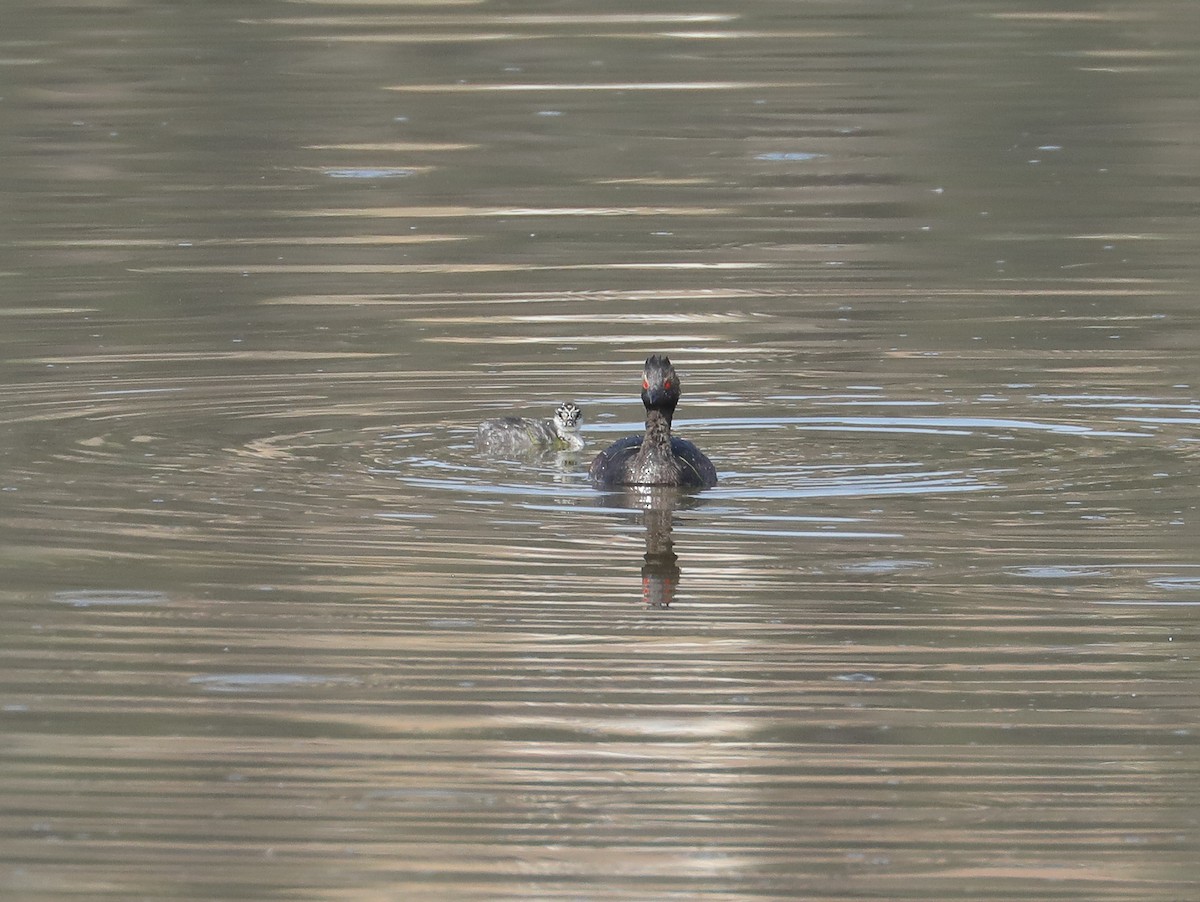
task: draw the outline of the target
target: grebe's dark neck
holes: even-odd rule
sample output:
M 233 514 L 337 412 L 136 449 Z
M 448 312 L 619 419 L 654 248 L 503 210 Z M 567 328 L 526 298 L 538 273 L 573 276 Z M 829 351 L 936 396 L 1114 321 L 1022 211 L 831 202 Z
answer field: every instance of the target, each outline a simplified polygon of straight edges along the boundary
M 651 406 L 647 411 L 645 433 L 637 453 L 630 463 L 627 475 L 628 484 L 641 485 L 679 485 L 680 465 L 673 454 L 670 421 L 671 411 Z
M 647 440 L 660 437 L 665 439 L 665 444 L 670 445 L 670 435 L 674 410 L 670 408 L 655 408 L 647 408 L 645 424 Z
M 646 425 L 648 429 L 651 421 L 657 419 L 666 422 L 667 428 L 671 429 L 671 421 L 674 420 L 674 404 L 654 404 L 652 408 L 647 403 L 646 412 Z

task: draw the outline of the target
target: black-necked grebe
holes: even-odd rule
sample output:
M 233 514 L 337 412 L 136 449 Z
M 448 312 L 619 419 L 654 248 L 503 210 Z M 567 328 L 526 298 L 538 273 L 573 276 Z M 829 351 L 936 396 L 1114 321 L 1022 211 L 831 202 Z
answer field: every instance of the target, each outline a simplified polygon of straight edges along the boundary
M 475 441 L 478 448 L 491 453 L 515 453 L 545 450 L 579 450 L 585 446 L 580 431 L 581 411 L 574 403 L 568 402 L 557 407 L 553 418 L 539 420 L 516 417 L 505 417 L 487 420 L 478 425 Z
M 641 397 L 646 410 L 645 433 L 620 439 L 598 454 L 590 466 L 589 476 L 597 487 L 656 485 L 706 488 L 717 484 L 717 470 L 704 453 L 693 443 L 671 435 L 671 423 L 681 392 L 679 379 L 667 356 L 653 355 L 645 363 Z

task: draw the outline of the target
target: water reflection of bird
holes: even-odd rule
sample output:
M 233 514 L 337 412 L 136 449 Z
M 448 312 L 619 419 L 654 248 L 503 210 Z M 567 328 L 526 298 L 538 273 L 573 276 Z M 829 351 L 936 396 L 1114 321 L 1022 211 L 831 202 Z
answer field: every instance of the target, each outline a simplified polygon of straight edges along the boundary
M 653 355 L 645 361 L 641 396 L 646 412 L 644 435 L 626 436 L 599 453 L 590 466 L 589 475 L 593 483 L 599 487 L 654 485 L 705 488 L 716 485 L 717 471 L 706 455 L 693 443 L 671 435 L 672 418 L 681 394 L 680 380 L 671 362 L 666 356 Z
M 580 432 L 581 411 L 574 403 L 566 402 L 557 408 L 553 417 L 549 419 L 533 419 L 517 417 L 504 417 L 486 420 L 478 426 L 475 438 L 476 446 L 481 450 L 493 454 L 518 453 L 547 450 L 579 450 L 585 445 Z
M 650 607 L 667 608 L 672 602 L 682 572 L 677 563 L 678 558 L 673 550 L 672 529 L 673 511 L 653 508 L 644 513 L 646 530 L 644 563 L 641 569 L 643 601 Z
M 674 547 L 672 535 L 674 516 L 678 510 L 697 508 L 704 503 L 696 494 L 679 492 L 676 488 L 667 486 L 632 486 L 605 493 L 604 504 L 640 513 L 640 519 L 645 528 L 645 551 L 641 568 L 642 586 L 642 599 L 649 607 L 666 608 L 672 604 L 682 573 Z

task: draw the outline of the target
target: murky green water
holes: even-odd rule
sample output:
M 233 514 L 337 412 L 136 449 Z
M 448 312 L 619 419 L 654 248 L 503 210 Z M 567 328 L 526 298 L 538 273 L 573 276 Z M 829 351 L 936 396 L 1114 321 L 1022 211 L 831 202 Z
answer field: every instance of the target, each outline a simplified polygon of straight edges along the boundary
M 438 899 L 1185 900 L 1198 894 L 1197 608 L 1200 604 L 1200 279 L 1195 265 L 1200 25 L 1189 0 L 1100 4 L 773 2 L 662 7 L 425 2 L 9 3 L 0 15 L 0 422 L 0 886 L 6 899 Z M 685 386 L 676 426 L 715 460 L 722 482 L 700 496 L 598 494 L 584 478 L 593 451 L 640 426 L 639 366 L 649 352 L 670 352 Z M 567 398 L 584 408 L 586 452 L 513 461 L 481 458 L 470 442 L 476 422 L 502 413 L 545 416 Z

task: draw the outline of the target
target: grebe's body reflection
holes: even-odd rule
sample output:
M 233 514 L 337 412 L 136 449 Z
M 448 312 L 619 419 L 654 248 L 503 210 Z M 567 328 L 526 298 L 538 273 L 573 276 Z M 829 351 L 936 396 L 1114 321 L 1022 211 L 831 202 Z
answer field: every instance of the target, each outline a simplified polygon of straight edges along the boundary
M 643 513 L 646 529 L 644 562 L 642 568 L 642 599 L 648 606 L 666 608 L 672 603 L 681 572 L 677 563 L 678 557 L 673 551 L 672 528 L 673 512 L 669 510 L 653 509 Z
M 639 511 L 639 518 L 645 527 L 645 551 L 642 568 L 642 599 L 647 606 L 661 608 L 669 607 L 673 601 L 681 575 L 672 535 L 674 514 L 677 510 L 697 507 L 702 501 L 693 493 L 667 486 L 629 486 L 621 490 L 604 494 L 606 505 Z

